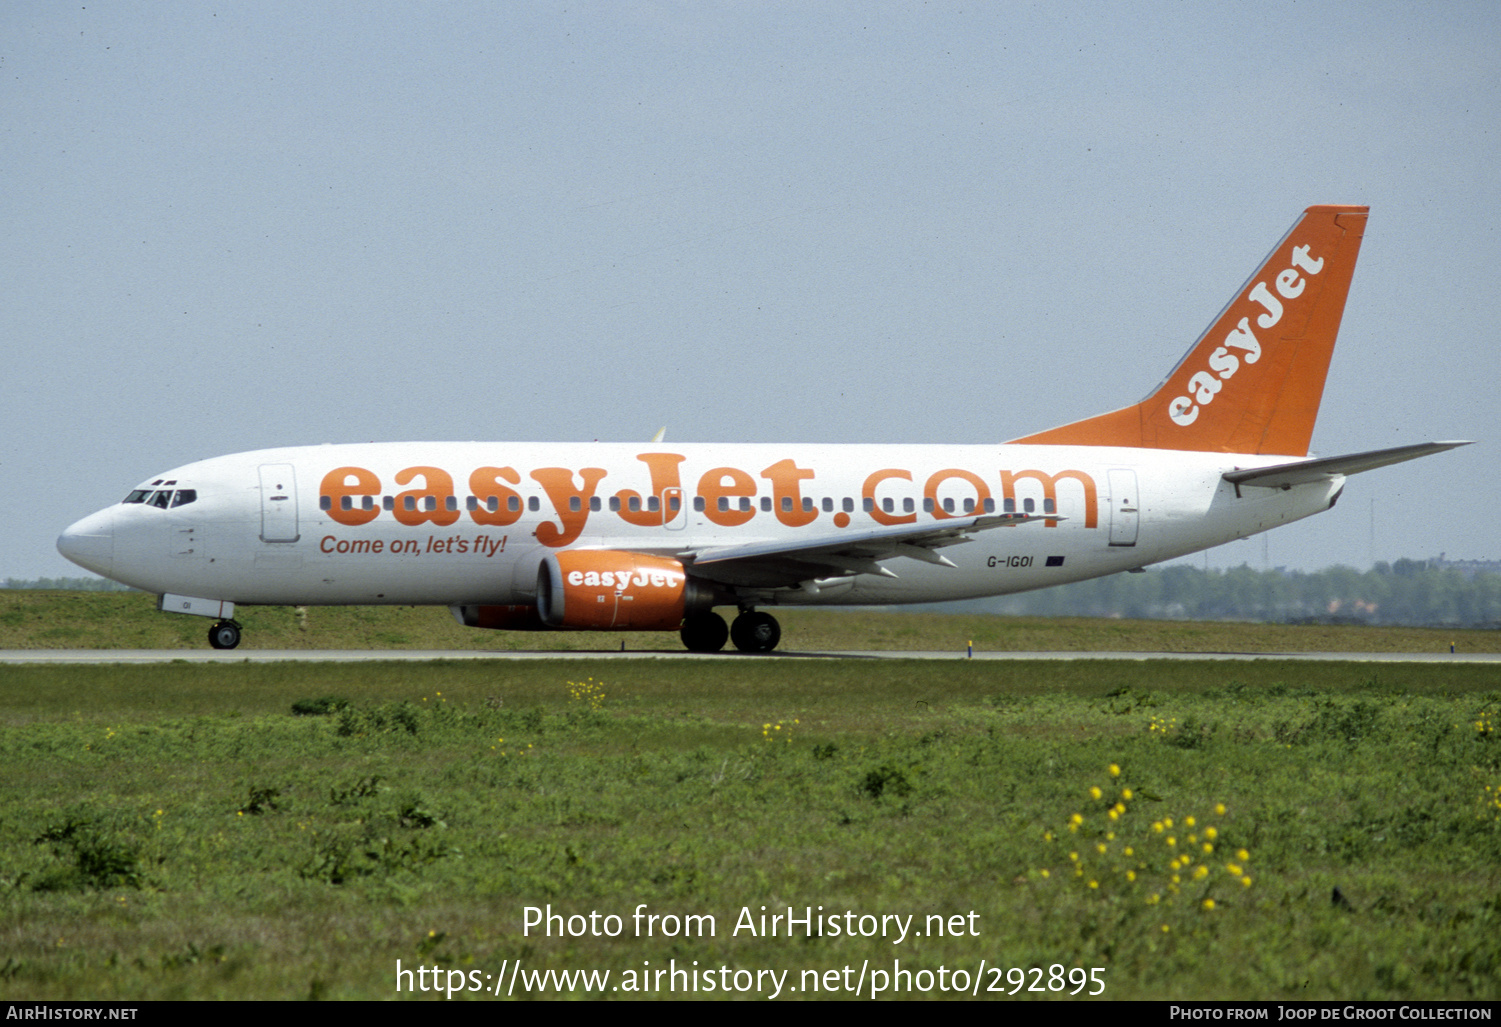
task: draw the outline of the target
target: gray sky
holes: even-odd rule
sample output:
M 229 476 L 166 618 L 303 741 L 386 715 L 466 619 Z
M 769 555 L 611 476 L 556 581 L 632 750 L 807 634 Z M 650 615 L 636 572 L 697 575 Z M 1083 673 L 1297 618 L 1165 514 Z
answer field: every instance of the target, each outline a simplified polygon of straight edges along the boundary
M 401 439 L 646 440 L 665 423 L 670 441 L 993 442 L 1133 403 L 1157 383 L 1303 209 L 1313 203 L 1366 203 L 1373 208 L 1313 446 L 1325 455 L 1438 439 L 1480 439 L 1473 447 L 1353 478 L 1335 512 L 1212 552 L 1210 565 L 1319 567 L 1409 556 L 1501 558 L 1495 458 L 1501 400 L 1496 303 L 1501 252 L 1501 4 L 1413 3 L 316 3 L 286 3 L 11 3 L 0 6 L 0 354 L 0 461 L 12 492 L 0 533 L 0 578 L 82 574 L 53 549 L 59 530 L 155 473 L 201 457 L 286 444 Z

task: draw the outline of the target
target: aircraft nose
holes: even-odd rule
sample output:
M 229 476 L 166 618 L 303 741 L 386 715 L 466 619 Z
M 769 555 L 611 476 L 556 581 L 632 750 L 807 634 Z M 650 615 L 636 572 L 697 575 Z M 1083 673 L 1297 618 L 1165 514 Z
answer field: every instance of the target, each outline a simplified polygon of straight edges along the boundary
M 67 528 L 58 538 L 57 547 L 60 553 L 72 562 L 106 577 L 111 576 L 114 562 L 114 508 L 110 507 L 85 517 Z

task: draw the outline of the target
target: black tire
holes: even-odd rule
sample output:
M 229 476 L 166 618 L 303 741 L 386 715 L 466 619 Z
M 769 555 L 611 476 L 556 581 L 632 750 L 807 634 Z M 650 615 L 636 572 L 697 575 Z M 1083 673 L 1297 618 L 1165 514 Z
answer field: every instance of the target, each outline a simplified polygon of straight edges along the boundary
M 722 650 L 729 636 L 729 629 L 723 617 L 713 611 L 694 615 L 686 619 L 680 631 L 680 638 L 687 649 L 694 652 L 716 652 Z
M 240 643 L 242 635 L 240 626 L 235 621 L 218 621 L 211 626 L 208 633 L 208 640 L 212 648 L 220 650 L 228 650 L 236 648 Z
M 748 611 L 737 617 L 731 626 L 730 635 L 735 647 L 745 653 L 765 653 L 775 649 L 780 640 L 780 625 L 772 615 L 757 611 Z

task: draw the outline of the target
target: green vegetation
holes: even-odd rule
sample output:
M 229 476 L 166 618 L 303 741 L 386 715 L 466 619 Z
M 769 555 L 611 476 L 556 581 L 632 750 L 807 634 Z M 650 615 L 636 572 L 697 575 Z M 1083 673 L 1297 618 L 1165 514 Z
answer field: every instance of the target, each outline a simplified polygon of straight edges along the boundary
M 1287 623 L 1501 626 L 1501 574 L 1489 572 L 1469 573 L 1440 561 L 1403 560 L 1390 564 L 1381 562 L 1365 573 L 1340 565 L 1313 572 L 1258 571 L 1244 565 L 1228 570 L 1206 570 L 1182 564 L 1147 569 L 1146 573 L 1113 575 L 1039 591 L 946 605 L 975 612 L 1033 616 L 1074 616 L 1204 620 L 1233 619 Z
M 979 651 L 1278 652 L 1447 652 L 1452 643 L 1459 652 L 1501 652 L 1501 633 L 1493 630 L 1435 629 L 1338 625 L 1292 625 L 997 616 L 986 614 L 919 613 L 874 609 L 826 610 L 785 608 L 776 611 L 783 628 L 783 651 L 930 650 L 962 651 L 971 640 Z M 235 616 L 245 627 L 244 649 L 407 649 L 595 651 L 620 649 L 682 651 L 674 632 L 511 632 L 460 627 L 444 607 L 241 607 Z M 156 612 L 154 598 L 143 593 L 0 591 L 0 649 L 60 648 L 205 649 L 208 619 Z
M 1011 991 L 1010 968 L 1042 967 L 1042 983 L 1101 966 L 1106 998 L 1495 998 L 1501 979 L 1501 753 L 1492 725 L 1501 709 L 1501 675 L 1491 666 L 1299 664 L 887 662 L 742 660 L 604 662 L 581 655 L 577 662 L 0 668 L 0 776 L 0 999 L 393 997 L 397 965 L 493 975 L 518 958 L 528 970 L 611 970 L 613 984 L 648 964 L 790 971 L 787 986 L 804 987 L 801 971 L 853 967 L 962 970 Z M 733 934 L 743 907 L 756 917 L 796 910 L 938 916 L 957 933 L 893 939 Z M 621 937 L 522 935 L 526 906 L 622 917 Z M 716 916 L 714 937 L 634 937 L 631 915 L 641 902 L 650 914 Z

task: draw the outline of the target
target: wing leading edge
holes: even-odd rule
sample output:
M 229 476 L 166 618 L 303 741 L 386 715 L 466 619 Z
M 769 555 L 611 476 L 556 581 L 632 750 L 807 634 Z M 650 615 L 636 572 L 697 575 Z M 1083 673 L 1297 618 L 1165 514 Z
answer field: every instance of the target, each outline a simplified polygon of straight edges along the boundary
M 897 574 L 879 562 L 901 556 L 947 567 L 956 566 L 936 550 L 971 541 L 974 532 L 1044 520 L 1063 520 L 1055 513 L 1042 514 L 984 515 L 956 518 L 937 525 L 882 527 L 859 532 L 844 532 L 794 541 L 758 542 L 685 551 L 678 554 L 694 575 L 733 585 L 757 587 L 785 587 L 819 579 L 871 574 L 895 578 Z

